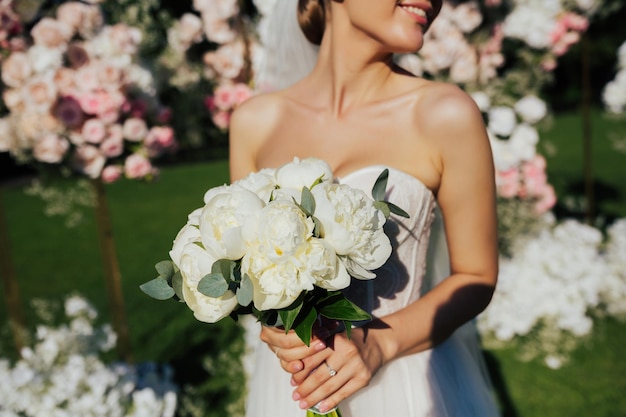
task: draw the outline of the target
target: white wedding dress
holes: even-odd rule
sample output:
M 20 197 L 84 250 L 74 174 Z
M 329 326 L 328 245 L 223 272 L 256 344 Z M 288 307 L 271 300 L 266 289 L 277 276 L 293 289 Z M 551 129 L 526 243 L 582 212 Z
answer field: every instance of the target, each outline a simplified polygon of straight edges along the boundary
M 343 417 L 490 417 L 499 415 L 484 368 L 477 336 L 473 324 L 469 323 L 456 331 L 449 339 L 433 349 L 394 360 L 380 369 L 367 387 L 342 402 L 339 407 Z M 387 199 L 405 210 L 411 215 L 410 219 L 393 217 L 384 227 L 394 246 L 393 255 L 384 266 L 376 271 L 377 277 L 370 281 L 353 280 L 353 284 L 346 293 L 348 297 L 378 318 L 407 306 L 448 274 L 448 261 L 443 229 L 433 193 L 415 177 L 391 168 L 387 190 Z M 280 366 L 278 360 L 265 344 L 258 342 L 250 378 L 246 417 L 297 417 L 306 415 L 291 398 L 294 388 L 289 384 L 290 376 Z M 383 169 L 383 166 L 369 166 L 342 177 L 341 182 L 361 189 L 369 195 L 376 179 Z M 258 326 L 251 336 L 258 339 Z M 410 327 L 414 321 L 406 321 L 405 326 Z

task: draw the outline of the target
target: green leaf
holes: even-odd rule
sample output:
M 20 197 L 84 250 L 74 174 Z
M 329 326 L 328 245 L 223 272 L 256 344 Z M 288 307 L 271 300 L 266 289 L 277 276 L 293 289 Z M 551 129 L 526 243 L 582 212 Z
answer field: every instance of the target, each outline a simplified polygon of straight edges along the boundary
M 323 236 L 323 226 L 321 222 L 317 217 L 313 216 L 311 216 L 311 220 L 312 219 L 314 223 L 313 236 L 318 238 Z
M 223 275 L 215 273 L 211 273 L 202 278 L 198 284 L 197 288 L 200 293 L 207 296 L 216 298 L 220 297 L 225 294 L 229 287 L 227 282 Z
M 158 277 L 141 285 L 140 284 L 140 289 L 149 296 L 158 300 L 165 300 L 170 298 L 176 294 L 165 279 L 161 277 Z
M 375 201 L 384 201 L 386 193 L 387 184 L 389 173 L 389 169 L 384 169 L 379 176 L 376 181 L 372 189 L 372 196 Z
M 309 188 L 303 186 L 301 196 L 301 207 L 307 216 L 311 216 L 315 213 L 316 205 L 315 200 Z
M 317 185 L 323 182 L 324 178 L 324 174 L 323 174 L 315 180 L 311 186 L 310 189 L 312 189 Z
M 410 218 L 410 215 L 405 211 L 393 203 L 387 202 L 388 207 L 391 212 L 392 213 L 405 218 Z
M 389 218 L 391 211 L 388 203 L 384 201 L 375 201 L 373 205 L 377 209 L 381 211 L 385 217 L 385 218 Z
M 359 321 L 371 319 L 371 315 L 346 298 L 341 294 L 337 295 L 335 294 L 325 302 L 318 306 L 319 312 L 321 315 L 330 319 L 346 321 Z
M 310 346 L 310 342 L 312 335 L 312 329 L 314 324 L 317 319 L 317 311 L 312 307 L 305 316 L 298 320 L 298 322 L 294 329 L 296 333 L 304 343 L 308 346 Z
M 236 293 L 237 298 L 238 302 L 241 306 L 248 306 L 252 302 L 253 296 L 253 286 L 252 282 L 247 274 L 243 274 L 245 275 L 242 277 L 240 286 Z
M 297 303 L 293 308 L 285 309 L 279 311 L 279 315 L 287 333 L 291 329 L 303 306 L 303 303 Z
M 160 262 L 155 265 L 155 268 L 159 275 L 161 277 L 168 281 L 171 280 L 171 279 L 175 272 L 175 270 L 173 262 L 169 260 L 165 260 Z

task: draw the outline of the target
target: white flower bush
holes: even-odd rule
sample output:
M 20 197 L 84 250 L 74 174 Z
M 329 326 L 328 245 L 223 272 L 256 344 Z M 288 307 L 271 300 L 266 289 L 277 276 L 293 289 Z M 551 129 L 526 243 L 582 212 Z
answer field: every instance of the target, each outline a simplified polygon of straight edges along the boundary
M 107 365 L 98 357 L 115 346 L 116 338 L 109 325 L 94 327 L 97 313 L 83 297 L 71 296 L 65 300 L 65 315 L 70 322 L 56 327 L 38 325 L 33 346 L 24 348 L 20 353 L 20 359 L 14 364 L 5 359 L 0 359 L 0 416 L 37 417 L 41 416 L 78 417 L 169 417 L 174 415 L 177 399 L 177 388 L 172 381 L 171 369 L 153 364 L 131 365 L 123 363 Z
M 614 224 L 610 230 L 610 242 L 606 252 L 602 251 L 603 236 L 599 230 L 573 220 L 568 220 L 559 224 L 546 228 L 535 238 L 528 239 L 520 238 L 513 248 L 514 257 L 501 257 L 499 280 L 493 300 L 487 309 L 479 316 L 478 325 L 487 342 L 511 343 L 515 338 L 521 343 L 523 355 L 529 358 L 541 356 L 549 367 L 558 368 L 567 360 L 568 353 L 577 345 L 576 340 L 589 335 L 593 327 L 594 312 L 604 311 L 612 315 L 624 314 L 626 310 L 626 276 L 623 271 L 626 243 L 626 223 L 623 219 Z
M 618 60 L 617 72 L 615 78 L 604 87 L 602 94 L 602 98 L 605 105 L 609 112 L 617 114 L 623 113 L 626 108 L 626 40 L 619 48 L 617 52 Z

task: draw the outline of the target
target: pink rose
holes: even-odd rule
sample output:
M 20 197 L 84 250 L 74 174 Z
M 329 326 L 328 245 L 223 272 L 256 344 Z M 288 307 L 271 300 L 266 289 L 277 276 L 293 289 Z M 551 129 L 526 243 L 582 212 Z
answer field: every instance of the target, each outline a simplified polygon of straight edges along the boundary
M 497 190 L 499 195 L 505 198 L 512 198 L 518 195 L 520 188 L 520 177 L 519 172 L 517 168 L 512 168 L 505 171 L 497 171 L 496 176 Z
M 123 171 L 122 167 L 115 165 L 109 165 L 103 169 L 101 174 L 101 178 L 104 183 L 112 183 L 120 179 L 122 175 Z
M 246 84 L 242 83 L 236 83 L 233 88 L 235 107 L 240 104 L 244 102 L 252 96 L 252 90 Z
M 56 13 L 58 20 L 74 30 L 74 31 L 78 29 L 84 16 L 86 10 L 84 10 L 90 6 L 77 2 L 73 1 L 72 2 L 62 3 L 58 8 Z
M 122 71 L 117 67 L 107 62 L 100 62 L 97 68 L 97 72 L 98 78 L 102 85 L 108 88 L 120 88 L 122 81 Z
M 32 72 L 31 64 L 27 54 L 20 52 L 13 52 L 2 64 L 2 79 L 5 84 L 10 87 L 18 87 L 24 84 L 26 80 L 28 80 Z
M 133 54 L 137 53 L 138 47 L 142 37 L 140 30 L 129 26 L 123 23 L 119 23 L 110 27 L 109 26 L 108 36 L 111 42 L 116 45 L 118 50 L 126 54 Z
M 97 68 L 94 64 L 91 64 L 77 69 L 75 75 L 75 83 L 80 90 L 85 92 L 89 92 L 94 91 L 100 88 L 100 83 Z
M 567 13 L 561 18 L 561 22 L 569 29 L 579 32 L 583 32 L 587 30 L 589 25 L 588 19 L 584 16 L 579 15 L 575 13 Z
M 72 35 L 72 28 L 63 22 L 48 17 L 44 17 L 32 28 L 31 33 L 35 44 L 44 46 L 50 48 L 57 48 L 65 45 Z
M 65 126 L 70 129 L 75 129 L 82 125 L 85 116 L 79 102 L 72 97 L 63 97 L 58 100 L 53 109 L 54 116 Z
M 100 120 L 96 118 L 91 118 L 86 121 L 83 125 L 81 133 L 85 141 L 94 144 L 100 144 L 105 137 L 107 132 L 104 123 Z
M 33 156 L 39 161 L 52 164 L 61 162 L 69 148 L 69 142 L 65 139 L 53 133 L 47 133 L 41 140 L 37 142 L 33 149 Z
M 218 86 L 214 91 L 213 102 L 216 107 L 220 110 L 225 111 L 232 109 L 235 105 L 236 101 L 235 91 L 232 84 L 228 83 L 223 83 Z
M 126 160 L 124 166 L 124 173 L 127 178 L 136 179 L 145 177 L 152 173 L 152 166 L 150 162 L 147 158 L 142 155 L 136 153 L 129 156 Z
M 546 212 L 552 208 L 556 203 L 557 199 L 556 194 L 553 187 L 548 184 L 544 189 L 544 191 L 535 206 L 535 210 L 537 214 L 542 214 Z
M 206 98 L 205 96 L 204 102 L 205 108 L 210 112 L 214 112 L 216 109 L 217 111 L 217 106 L 215 104 L 215 100 L 213 96 L 207 96 Z
M 203 15 L 204 31 L 206 38 L 211 41 L 218 44 L 227 44 L 231 42 L 235 39 L 235 33 L 228 22 L 226 20 L 217 18 L 213 15 L 208 13 Z
M 158 156 L 163 153 L 164 150 L 171 149 L 176 145 L 173 129 L 165 126 L 155 126 L 150 129 L 144 143 L 148 150 L 149 156 L 154 157 Z
M 84 112 L 88 114 L 97 115 L 103 114 L 118 110 L 120 106 L 114 96 L 103 90 L 98 90 L 100 91 L 88 92 L 80 95 L 78 99 Z
M 220 129 L 224 130 L 228 129 L 231 115 L 230 112 L 224 111 L 218 111 L 212 114 L 212 120 L 215 125 Z
M 123 136 L 128 140 L 134 142 L 139 142 L 143 140 L 146 136 L 148 132 L 148 128 L 145 121 L 142 119 L 133 117 L 128 119 L 124 122 L 123 129 Z
M 233 43 L 222 46 L 215 51 L 206 53 L 203 58 L 205 64 L 216 71 L 221 77 L 229 79 L 235 79 L 241 72 L 244 66 L 244 50 L 242 42 Z
M 84 145 L 77 148 L 72 158 L 72 164 L 76 170 L 86 175 L 91 178 L 99 178 L 106 161 L 106 159 L 96 147 L 88 145 Z
M 181 43 L 185 45 L 189 45 L 195 42 L 199 42 L 202 38 L 202 30 L 203 28 L 202 21 L 199 17 L 194 14 L 190 13 L 185 13 L 181 18 L 178 25 L 179 29 L 178 37 Z
M 121 155 L 124 150 L 124 146 L 123 139 L 117 136 L 109 136 L 104 139 L 100 145 L 100 149 L 103 155 L 109 158 L 113 158 Z

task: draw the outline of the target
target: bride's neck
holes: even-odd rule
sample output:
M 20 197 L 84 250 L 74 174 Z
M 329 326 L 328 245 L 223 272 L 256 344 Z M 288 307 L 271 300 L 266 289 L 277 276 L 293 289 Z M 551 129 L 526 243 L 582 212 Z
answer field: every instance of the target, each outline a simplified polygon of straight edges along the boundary
M 354 35 L 345 34 L 340 30 L 333 30 L 331 25 L 326 31 L 320 47 L 317 64 L 312 74 L 318 88 L 319 97 L 326 102 L 325 107 L 331 109 L 334 116 L 338 117 L 351 109 L 380 99 L 384 92 L 384 87 L 393 73 L 392 64 L 392 54 L 379 52 L 374 43 L 364 39 L 355 39 Z

